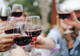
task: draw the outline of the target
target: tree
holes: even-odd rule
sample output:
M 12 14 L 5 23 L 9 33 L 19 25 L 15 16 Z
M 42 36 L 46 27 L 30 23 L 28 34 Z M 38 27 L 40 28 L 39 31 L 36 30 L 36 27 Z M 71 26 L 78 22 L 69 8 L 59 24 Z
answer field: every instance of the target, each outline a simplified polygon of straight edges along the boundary
M 48 9 L 49 7 L 48 0 L 41 0 L 41 13 L 43 26 L 44 31 L 46 31 L 48 28 L 48 24 L 47 26 L 48 20 Z

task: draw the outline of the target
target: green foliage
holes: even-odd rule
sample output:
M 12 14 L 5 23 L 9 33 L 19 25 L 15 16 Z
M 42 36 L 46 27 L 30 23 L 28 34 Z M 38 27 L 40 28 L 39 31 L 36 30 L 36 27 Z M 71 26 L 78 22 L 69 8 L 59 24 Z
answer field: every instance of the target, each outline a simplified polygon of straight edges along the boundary
M 40 8 L 38 4 L 38 6 L 34 6 L 33 3 L 37 0 L 24 0 L 23 3 L 24 8 L 27 8 L 27 10 L 25 9 L 28 13 L 29 11 L 29 15 L 40 15 Z M 39 3 L 39 2 L 38 1 L 38 3 Z
M 63 0 L 59 0 L 59 3 L 63 3 L 65 1 Z
M 1 56 L 3 56 L 1 52 L 0 55 Z
M 48 21 L 51 25 L 51 12 L 50 10 L 48 17 Z
M 49 29 L 45 32 L 46 36 L 50 31 L 51 28 L 47 28 Z
M 51 10 L 50 11 L 48 17 L 48 21 L 51 25 Z M 51 7 L 52 7 L 52 3 L 49 5 L 51 9 Z
M 4 0 L 7 1 L 11 1 L 9 0 Z

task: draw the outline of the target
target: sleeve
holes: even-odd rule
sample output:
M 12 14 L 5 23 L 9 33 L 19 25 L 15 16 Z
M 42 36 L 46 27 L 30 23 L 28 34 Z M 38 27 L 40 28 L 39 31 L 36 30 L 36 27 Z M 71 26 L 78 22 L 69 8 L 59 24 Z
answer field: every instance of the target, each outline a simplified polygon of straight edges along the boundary
M 59 31 L 55 29 L 51 29 L 53 30 L 50 30 L 49 35 L 48 33 L 47 37 L 52 39 L 54 41 L 55 45 L 51 51 L 50 55 L 51 53 L 51 55 L 55 55 L 59 54 L 60 56 L 59 48 L 60 50 L 60 43 L 59 45 L 58 40 L 60 40 L 60 36 L 61 38 Z
M 80 31 L 79 29 L 78 34 L 77 40 L 80 41 Z
M 50 30 L 49 35 L 48 33 L 47 37 L 52 39 L 55 43 L 56 44 L 57 44 L 59 36 L 58 38 L 58 32 L 53 30 Z

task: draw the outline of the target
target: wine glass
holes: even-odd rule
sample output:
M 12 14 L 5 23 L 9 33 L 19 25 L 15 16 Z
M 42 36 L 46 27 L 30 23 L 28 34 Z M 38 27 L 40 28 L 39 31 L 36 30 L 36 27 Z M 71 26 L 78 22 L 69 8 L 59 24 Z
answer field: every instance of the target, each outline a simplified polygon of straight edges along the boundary
M 7 23 L 10 19 L 11 9 L 10 7 L 4 7 L 0 9 L 0 17 L 1 21 L 5 22 L 3 23 L 3 27 L 4 25 L 6 28 Z
M 11 8 L 9 7 L 5 7 L 1 8 L 1 10 L 0 17 L 2 21 L 8 21 L 9 18 L 8 17 L 10 16 L 11 12 Z
M 25 19 L 27 19 L 24 27 L 24 31 L 26 34 L 27 35 L 32 37 L 32 42 L 35 42 L 37 38 L 41 33 L 42 29 L 41 28 L 40 17 L 38 16 L 29 16 Z M 31 54 L 32 56 L 35 50 L 35 48 L 32 48 Z
M 13 4 L 12 9 L 12 11 L 11 16 L 15 18 L 15 20 L 20 20 L 23 12 L 23 6 L 20 4 Z M 23 24 L 23 22 L 19 21 L 21 22 L 16 23 L 19 24 Z
M 2 22 L 1 27 L 2 25 L 2 28 L 6 29 L 8 22 L 11 18 L 10 19 L 11 9 L 10 7 L 1 7 L 0 10 L 0 18 Z M 2 30 L 3 34 L 5 34 L 4 31 L 5 30 Z
M 32 37 L 25 34 L 24 33 L 23 29 L 23 25 L 19 24 L 15 24 L 14 28 L 11 30 L 13 33 L 19 33 L 21 35 L 13 38 L 15 39 L 13 40 L 15 44 L 20 46 L 23 47 L 31 43 L 32 39 Z
M 68 27 L 65 32 L 64 33 L 64 34 L 73 33 L 73 31 L 68 29 Z
M 20 4 L 13 4 L 12 8 L 12 12 L 11 16 L 18 18 L 20 18 L 22 16 L 23 10 L 23 6 Z

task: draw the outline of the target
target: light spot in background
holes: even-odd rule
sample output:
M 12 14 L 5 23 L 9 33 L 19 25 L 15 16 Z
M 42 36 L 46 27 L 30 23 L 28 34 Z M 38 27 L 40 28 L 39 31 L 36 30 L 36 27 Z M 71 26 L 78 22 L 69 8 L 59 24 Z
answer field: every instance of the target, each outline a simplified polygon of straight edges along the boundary
M 51 1 L 53 0 L 48 0 L 49 3 L 53 2 Z
M 34 6 L 38 6 L 38 2 L 36 0 L 33 4 Z

